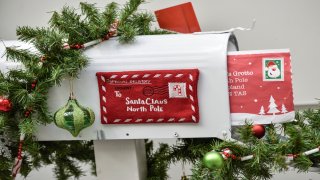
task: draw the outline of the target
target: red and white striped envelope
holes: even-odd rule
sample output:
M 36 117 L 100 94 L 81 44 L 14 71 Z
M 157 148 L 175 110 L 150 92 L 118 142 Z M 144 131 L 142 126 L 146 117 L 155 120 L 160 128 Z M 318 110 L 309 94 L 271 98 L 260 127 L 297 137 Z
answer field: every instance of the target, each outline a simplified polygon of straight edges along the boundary
M 199 69 L 184 69 L 182 70 L 162 70 L 140 71 L 110 72 L 100 72 L 96 73 L 98 81 L 100 97 L 101 119 L 101 124 L 124 124 L 147 123 L 199 123 L 199 112 L 197 92 L 197 86 L 199 74 Z

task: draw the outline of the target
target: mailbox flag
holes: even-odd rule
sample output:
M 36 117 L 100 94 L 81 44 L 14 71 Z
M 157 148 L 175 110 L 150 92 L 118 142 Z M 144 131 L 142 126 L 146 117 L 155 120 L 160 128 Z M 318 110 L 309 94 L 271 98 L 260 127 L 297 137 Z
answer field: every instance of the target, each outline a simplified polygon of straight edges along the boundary
M 189 2 L 190 3 L 186 3 L 171 7 L 163 9 L 156 11 L 155 12 L 156 17 L 159 24 L 160 28 L 182 33 L 187 33 L 200 32 L 201 30 L 196 16 L 193 7 L 191 3 Z

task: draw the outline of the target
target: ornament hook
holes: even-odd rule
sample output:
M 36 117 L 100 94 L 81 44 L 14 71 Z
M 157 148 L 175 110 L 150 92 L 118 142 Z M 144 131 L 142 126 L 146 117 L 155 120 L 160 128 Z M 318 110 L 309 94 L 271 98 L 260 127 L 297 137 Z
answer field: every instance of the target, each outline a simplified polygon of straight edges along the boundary
M 69 83 L 70 93 L 69 99 L 75 99 L 74 93 L 73 88 L 74 90 L 74 83 L 73 82 L 74 78 L 72 75 L 69 79 Z

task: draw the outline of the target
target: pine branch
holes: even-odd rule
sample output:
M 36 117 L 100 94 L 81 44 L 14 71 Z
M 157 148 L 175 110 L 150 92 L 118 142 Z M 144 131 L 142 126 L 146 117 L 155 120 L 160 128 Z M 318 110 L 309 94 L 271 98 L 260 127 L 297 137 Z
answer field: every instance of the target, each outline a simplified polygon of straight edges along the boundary
M 246 143 L 250 144 L 254 144 L 257 143 L 257 138 L 253 136 L 252 131 L 252 124 L 248 123 L 245 123 L 247 124 L 237 130 L 237 132 L 240 136 L 240 141 Z
M 3 95 L 8 95 L 10 91 L 9 91 L 13 86 L 12 84 L 5 79 L 1 79 L 0 77 L 0 96 Z
M 191 180 L 206 180 L 213 179 L 215 178 L 213 173 L 207 168 L 205 167 L 201 161 L 199 161 L 195 163 L 192 169 L 192 171 Z
M 111 3 L 106 6 L 104 13 L 103 11 L 103 21 L 102 21 L 104 26 L 105 26 L 107 30 L 110 29 L 110 25 L 115 22 L 118 15 L 118 4 L 114 2 Z
M 49 89 L 55 85 L 59 85 L 64 77 L 69 76 L 76 79 L 81 70 L 87 66 L 89 61 L 81 49 L 65 48 L 65 42 L 69 45 L 81 45 L 90 41 L 103 38 L 107 39 L 114 35 L 118 35 L 120 43 L 132 42 L 137 34 L 153 34 L 166 32 L 159 30 L 151 31 L 150 26 L 153 19 L 152 16 L 146 13 L 137 13 L 138 6 L 145 1 L 141 0 L 130 0 L 121 11 L 116 3 L 112 3 L 108 4 L 103 12 L 99 12 L 94 4 L 82 3 L 80 5 L 82 13 L 78 14 L 74 8 L 64 7 L 61 12 L 53 12 L 52 16 L 49 22 L 50 28 L 32 28 L 28 26 L 18 27 L 17 32 L 19 40 L 29 43 L 34 47 L 31 49 L 23 49 L 16 47 L 11 47 L 7 48 L 7 58 L 23 64 L 24 69 L 14 69 L 5 74 L 0 71 L 0 95 L 6 95 L 12 103 L 12 108 L 10 112 L 0 113 L 0 128 L 10 134 L 10 139 L 16 140 L 9 146 L 14 155 L 18 150 L 18 142 L 16 141 L 22 133 L 27 135 L 23 147 L 24 154 L 21 172 L 22 176 L 26 177 L 32 168 L 38 168 L 43 165 L 55 164 L 55 170 L 57 179 L 79 178 L 83 173 L 77 164 L 79 161 L 88 163 L 95 167 L 94 159 L 93 146 L 92 142 L 34 142 L 33 134 L 39 124 L 46 124 L 52 122 L 52 116 L 49 111 L 47 102 Z M 152 162 L 157 162 L 167 158 L 164 164 L 160 164 L 153 166 L 155 173 L 159 172 L 163 178 L 167 177 L 166 171 L 171 160 L 168 155 L 170 148 L 166 145 L 161 145 L 161 149 L 154 154 L 150 155 L 154 157 Z M 12 165 L 15 157 L 13 155 L 12 159 L 4 159 L 0 155 L 0 177 L 10 177 Z M 113 34 L 106 37 L 111 26 L 114 22 L 120 22 L 117 31 Z M 195 156 L 188 159 L 198 158 L 196 149 L 201 147 L 195 144 L 190 151 Z M 185 157 L 189 154 L 185 154 L 181 157 Z M 30 112 L 29 116 L 25 112 Z
M 95 4 L 91 4 L 83 2 L 80 2 L 80 7 L 83 15 L 84 14 L 86 17 L 86 21 L 87 19 L 90 24 L 94 24 L 98 26 L 100 22 L 101 18 L 100 20 L 99 14 L 100 15 L 98 10 L 95 6 Z
M 68 74 L 73 77 L 77 77 L 77 76 L 81 70 L 85 68 L 88 64 L 88 58 L 80 52 L 75 50 L 73 51 L 69 51 L 71 54 L 68 55 L 63 58 L 63 62 L 61 66 L 61 69 L 65 71 L 62 73 Z
M 147 178 L 149 180 L 164 180 L 168 179 L 169 176 L 168 176 L 167 172 L 169 168 L 170 162 L 168 158 L 169 150 L 170 150 L 168 145 L 166 144 L 160 144 L 158 149 L 154 152 L 153 151 L 153 142 L 151 141 L 147 141 L 146 144 L 147 162 L 148 171 Z M 162 161 L 161 162 L 161 163 L 158 162 Z
M 305 146 L 303 138 L 301 133 L 303 132 L 299 126 L 291 125 L 290 126 L 288 125 L 285 129 L 285 134 L 286 134 L 291 138 L 288 141 L 288 147 L 292 152 L 290 153 L 294 154 L 298 154 L 298 153 L 303 151 Z
M 125 24 L 123 25 L 122 25 L 118 27 L 118 31 L 120 35 L 119 38 L 119 42 L 122 43 L 132 43 L 134 41 L 134 37 L 138 34 L 138 29 L 137 29 L 129 24 Z
M 90 4 L 82 2 L 81 1 L 80 5 L 82 12 L 85 16 L 85 20 L 87 21 L 90 31 L 90 37 L 93 39 L 98 39 L 107 34 L 106 27 L 102 26 L 101 27 L 101 22 L 103 22 L 102 15 L 95 6 L 95 4 Z
M 62 46 L 62 41 L 65 37 L 65 35 L 58 32 L 52 29 L 44 28 L 33 28 L 26 26 L 22 27 L 19 27 L 17 31 L 18 39 L 26 42 L 30 42 L 43 54 L 45 54 L 49 56 L 54 56 L 54 53 L 56 53 L 61 50 Z
M 32 170 L 31 164 L 29 164 L 29 160 L 28 162 L 27 157 L 23 157 L 22 165 L 23 163 L 23 165 L 20 170 L 20 174 L 25 177 L 29 174 Z
M 49 24 L 51 28 L 55 28 L 59 29 L 60 26 L 62 26 L 62 21 L 61 23 L 62 19 L 61 16 L 57 11 L 53 11 L 53 13 L 49 21 Z
M 11 83 L 13 84 L 11 85 L 22 85 L 24 89 L 26 86 L 26 82 L 33 80 L 35 78 L 34 75 L 31 74 L 25 70 L 19 69 L 13 69 L 8 72 L 8 78 L 7 80 Z
M 279 131 L 279 129 L 276 129 L 277 128 L 273 125 L 275 124 L 272 124 L 268 126 L 267 129 L 267 142 L 270 144 L 279 144 L 280 142 L 280 137 L 277 133 L 277 130 Z
M 20 123 L 19 128 L 20 128 L 20 132 L 26 135 L 27 136 L 31 136 L 35 133 L 36 129 L 36 123 L 30 118 L 28 118 L 26 119 Z
M 68 43 L 71 44 L 76 44 L 80 43 L 81 44 L 86 42 L 93 38 L 89 36 L 90 29 L 88 25 L 89 24 L 87 24 L 81 20 L 81 16 L 76 13 L 74 8 L 72 8 L 65 6 L 62 10 L 61 15 L 56 12 L 54 12 L 52 17 L 50 20 L 51 27 L 57 28 L 60 31 L 68 35 Z
M 16 31 L 17 33 L 18 39 L 25 42 L 32 42 L 34 43 L 38 37 L 45 36 L 47 32 L 47 29 L 45 28 L 34 28 L 27 26 L 21 26 L 23 27 L 18 27 Z
M 125 4 L 123 9 L 120 14 L 120 26 L 124 25 L 124 21 L 125 23 L 126 21 L 129 17 L 130 16 L 136 11 L 141 4 L 145 2 L 145 0 L 129 0 L 129 2 Z
M 306 172 L 311 165 L 313 164 L 307 156 L 298 156 L 298 157 L 294 159 L 294 167 L 298 169 L 298 172 Z
M 318 110 L 313 110 L 309 109 L 305 111 L 304 110 L 304 115 L 306 119 L 312 128 L 316 129 L 320 129 L 320 111 Z
M 150 34 L 151 23 L 154 22 L 154 16 L 148 13 L 137 13 L 133 15 L 132 20 L 132 24 L 137 26 L 138 28 L 138 32 L 136 32 L 140 35 L 146 35 Z
M 38 66 L 38 63 L 40 58 L 36 55 L 31 52 L 27 49 L 19 49 L 16 47 L 6 47 L 6 55 L 7 59 L 9 59 L 15 61 L 21 62 L 25 67 L 31 70 L 32 69 Z

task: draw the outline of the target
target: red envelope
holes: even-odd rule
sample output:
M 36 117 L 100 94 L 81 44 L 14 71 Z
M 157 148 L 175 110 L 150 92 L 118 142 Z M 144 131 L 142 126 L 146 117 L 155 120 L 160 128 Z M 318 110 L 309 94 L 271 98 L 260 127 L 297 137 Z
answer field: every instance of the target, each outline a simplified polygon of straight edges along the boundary
M 148 123 L 195 123 L 199 122 L 199 113 L 197 93 L 197 85 L 199 73 L 198 69 L 186 69 L 182 70 L 163 70 L 141 71 L 109 72 L 98 72 L 97 75 L 100 95 L 101 121 L 102 124 L 125 124 Z
M 192 5 L 189 1 L 188 3 L 186 3 L 171 7 L 163 9 L 156 11 L 155 12 L 156 17 L 159 24 L 160 28 L 182 33 L 187 33 L 200 32 L 201 30 L 196 16 Z
M 260 124 L 281 123 L 293 120 L 295 115 L 294 109 L 293 98 L 291 66 L 291 56 L 288 50 L 269 50 L 263 51 L 233 52 L 228 54 L 228 74 L 229 92 L 230 104 L 231 120 L 233 125 L 243 125 L 247 121 L 256 124 Z

